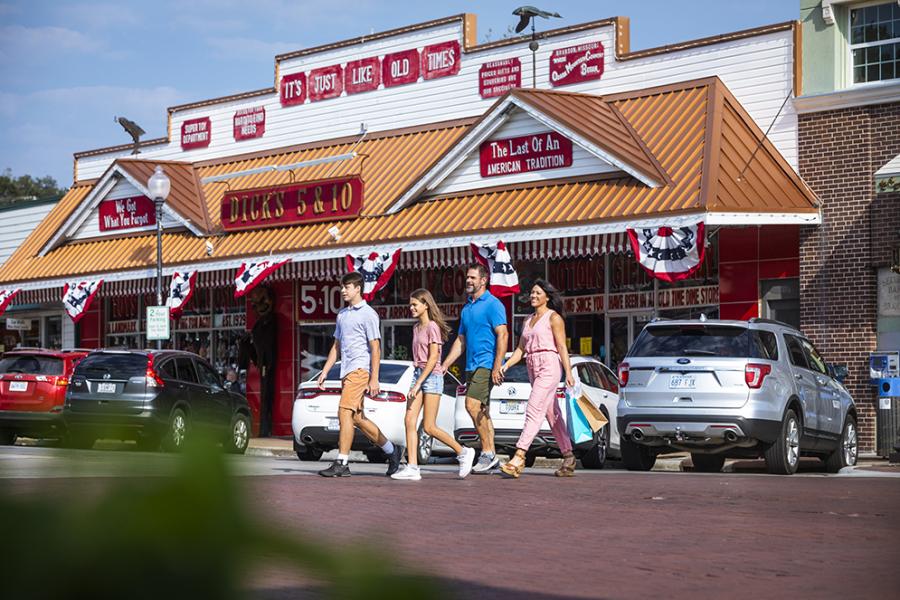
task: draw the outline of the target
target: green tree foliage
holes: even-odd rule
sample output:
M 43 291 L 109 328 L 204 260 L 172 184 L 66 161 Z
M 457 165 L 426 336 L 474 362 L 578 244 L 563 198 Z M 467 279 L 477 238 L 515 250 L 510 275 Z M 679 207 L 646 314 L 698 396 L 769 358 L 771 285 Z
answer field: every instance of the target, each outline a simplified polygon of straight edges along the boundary
M 0 177 L 0 206 L 23 201 L 57 198 L 63 195 L 68 190 L 59 187 L 55 179 L 49 175 L 38 178 L 27 175 L 14 176 L 11 169 L 5 169 Z

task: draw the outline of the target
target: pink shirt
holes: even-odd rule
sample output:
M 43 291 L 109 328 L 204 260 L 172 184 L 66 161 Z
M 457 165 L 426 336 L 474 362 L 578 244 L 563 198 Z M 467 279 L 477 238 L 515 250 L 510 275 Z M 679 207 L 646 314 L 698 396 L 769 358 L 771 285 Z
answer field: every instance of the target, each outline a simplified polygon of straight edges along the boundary
M 523 345 L 526 355 L 530 355 L 534 353 L 547 351 L 557 353 L 557 349 L 550 323 L 553 310 L 547 310 L 538 320 L 533 327 L 531 325 L 532 317 L 526 319 L 522 334 Z
M 418 324 L 414 327 L 412 347 L 414 366 L 418 368 L 425 368 L 428 359 L 430 344 L 434 343 L 438 344 L 438 359 L 432 373 L 442 374 L 441 365 L 441 347 L 443 344 L 439 327 L 434 321 L 431 321 L 423 328 Z

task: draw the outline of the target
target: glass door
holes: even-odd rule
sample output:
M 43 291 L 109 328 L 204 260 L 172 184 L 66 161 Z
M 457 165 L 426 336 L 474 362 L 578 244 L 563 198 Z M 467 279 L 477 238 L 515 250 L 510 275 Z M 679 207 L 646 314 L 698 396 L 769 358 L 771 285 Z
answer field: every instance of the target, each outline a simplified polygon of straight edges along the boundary
M 647 311 L 632 313 L 619 313 L 608 316 L 608 341 L 607 346 L 609 350 L 607 361 L 608 366 L 615 371 L 627 352 L 634 340 L 642 330 L 644 326 L 652 317 L 652 312 Z

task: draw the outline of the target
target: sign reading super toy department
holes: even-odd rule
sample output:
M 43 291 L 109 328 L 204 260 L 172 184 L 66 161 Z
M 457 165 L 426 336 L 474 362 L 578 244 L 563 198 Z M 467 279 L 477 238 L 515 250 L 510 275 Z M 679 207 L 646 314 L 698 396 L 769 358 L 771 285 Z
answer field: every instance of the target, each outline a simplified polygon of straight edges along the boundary
M 199 148 L 203 148 L 209 146 L 211 139 L 211 121 L 209 117 L 200 118 L 187 120 L 182 123 L 181 130 L 181 144 L 182 150 L 189 150 Z
M 487 141 L 480 145 L 480 168 L 482 177 L 491 177 L 568 167 L 573 164 L 573 149 L 571 140 L 556 132 L 546 132 L 537 134 Z

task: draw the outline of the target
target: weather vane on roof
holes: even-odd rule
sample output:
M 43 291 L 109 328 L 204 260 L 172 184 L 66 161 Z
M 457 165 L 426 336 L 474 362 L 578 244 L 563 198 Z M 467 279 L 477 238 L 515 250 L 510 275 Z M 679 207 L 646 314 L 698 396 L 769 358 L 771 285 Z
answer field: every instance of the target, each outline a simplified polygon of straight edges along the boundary
M 536 89 L 536 53 L 539 47 L 536 36 L 535 25 L 535 17 L 541 17 L 547 19 L 551 17 L 562 18 L 558 13 L 545 11 L 532 6 L 522 6 L 513 10 L 512 14 L 521 17 L 515 29 L 515 33 L 520 33 L 527 27 L 530 21 L 531 27 L 531 35 L 532 39 L 529 45 L 532 55 L 532 87 Z
M 131 154 L 135 155 L 139 154 L 140 136 L 144 135 L 145 131 L 138 125 L 134 122 L 124 117 L 114 117 L 114 121 L 120 124 L 127 133 L 132 137 L 134 146 Z

